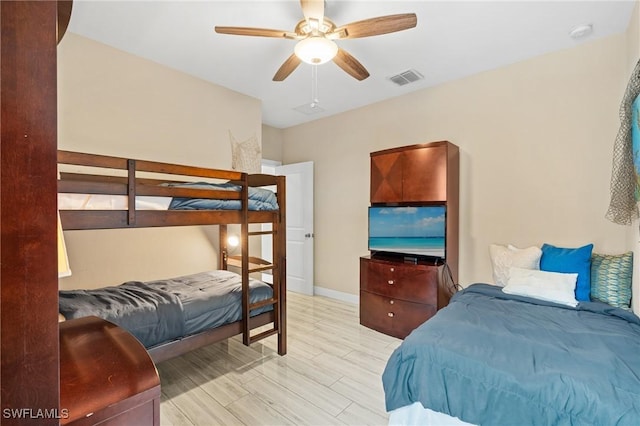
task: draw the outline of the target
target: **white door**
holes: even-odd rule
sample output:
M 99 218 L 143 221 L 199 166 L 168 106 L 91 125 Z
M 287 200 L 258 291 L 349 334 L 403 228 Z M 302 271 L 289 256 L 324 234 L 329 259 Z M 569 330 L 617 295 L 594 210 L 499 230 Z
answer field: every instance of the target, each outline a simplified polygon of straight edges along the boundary
M 314 278 L 313 215 L 313 162 L 304 162 L 279 166 L 275 166 L 272 173 L 286 176 L 286 221 L 287 243 L 286 247 L 287 253 L 287 289 L 292 291 L 310 295 L 314 293 Z M 263 245 L 263 257 L 266 257 L 265 249 L 270 250 Z M 265 281 L 269 281 L 269 277 L 264 277 Z
M 280 166 L 276 168 L 276 174 L 286 176 L 286 196 L 287 266 L 287 288 L 292 291 L 310 295 L 314 294 L 314 268 L 313 191 L 313 162 L 304 162 Z

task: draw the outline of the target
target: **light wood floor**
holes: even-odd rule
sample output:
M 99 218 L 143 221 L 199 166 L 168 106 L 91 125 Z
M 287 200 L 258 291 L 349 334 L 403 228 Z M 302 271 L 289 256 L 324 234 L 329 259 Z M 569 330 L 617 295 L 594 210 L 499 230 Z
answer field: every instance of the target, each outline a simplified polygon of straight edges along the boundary
M 288 354 L 281 357 L 276 354 L 276 336 L 270 337 L 246 348 L 237 337 L 158 364 L 162 390 L 161 425 L 332 425 L 337 424 L 360 425 L 386 425 L 388 417 L 385 411 L 381 377 L 387 359 L 401 341 L 361 326 L 357 306 L 318 296 L 312 297 L 288 292 Z

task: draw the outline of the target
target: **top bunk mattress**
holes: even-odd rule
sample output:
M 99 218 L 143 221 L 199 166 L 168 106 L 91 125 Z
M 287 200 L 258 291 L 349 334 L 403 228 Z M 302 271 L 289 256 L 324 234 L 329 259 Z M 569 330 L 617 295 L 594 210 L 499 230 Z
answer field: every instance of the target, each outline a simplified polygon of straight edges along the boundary
M 59 311 L 67 319 L 94 315 L 114 323 L 129 331 L 147 348 L 222 325 L 240 320 L 242 316 L 241 300 L 242 292 L 241 276 L 231 271 L 217 270 L 178 277 L 170 279 L 145 282 L 131 281 L 117 286 L 88 290 L 59 290 Z M 260 281 L 250 278 L 250 304 L 271 298 L 273 293 L 270 286 Z M 271 310 L 271 305 L 251 311 L 252 316 Z
M 137 196 L 135 210 L 241 210 L 241 200 L 188 198 L 177 198 L 154 196 Z M 128 197 L 124 195 L 98 194 L 58 193 L 58 210 L 128 210 Z M 248 210 L 253 211 L 275 211 L 279 208 L 274 192 L 265 188 L 248 187 Z M 194 183 L 168 184 L 162 186 L 173 187 L 230 191 L 238 192 L 242 187 L 231 183 L 217 183 L 195 182 Z

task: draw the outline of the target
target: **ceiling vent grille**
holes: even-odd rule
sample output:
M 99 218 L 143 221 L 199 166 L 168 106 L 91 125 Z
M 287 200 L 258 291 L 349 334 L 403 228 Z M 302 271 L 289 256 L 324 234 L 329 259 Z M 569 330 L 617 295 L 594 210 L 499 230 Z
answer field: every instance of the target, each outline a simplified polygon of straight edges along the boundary
M 424 76 L 417 71 L 412 69 L 400 73 L 389 77 L 392 82 L 399 86 L 403 86 L 407 84 L 412 83 L 419 80 L 424 79 Z

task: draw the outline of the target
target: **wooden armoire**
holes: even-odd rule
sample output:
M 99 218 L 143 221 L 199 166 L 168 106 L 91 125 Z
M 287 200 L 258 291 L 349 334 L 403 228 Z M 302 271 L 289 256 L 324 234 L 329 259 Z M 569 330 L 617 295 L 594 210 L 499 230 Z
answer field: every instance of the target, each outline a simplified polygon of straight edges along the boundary
M 372 206 L 412 206 L 437 205 L 446 207 L 445 258 L 413 258 L 409 261 L 404 257 L 386 253 L 378 253 L 360 258 L 360 324 L 402 339 L 419 325 L 433 316 L 441 308 L 447 305 L 452 293 L 452 283 L 458 283 L 459 165 L 459 147 L 447 141 L 440 141 L 383 150 L 371 153 L 370 201 Z

